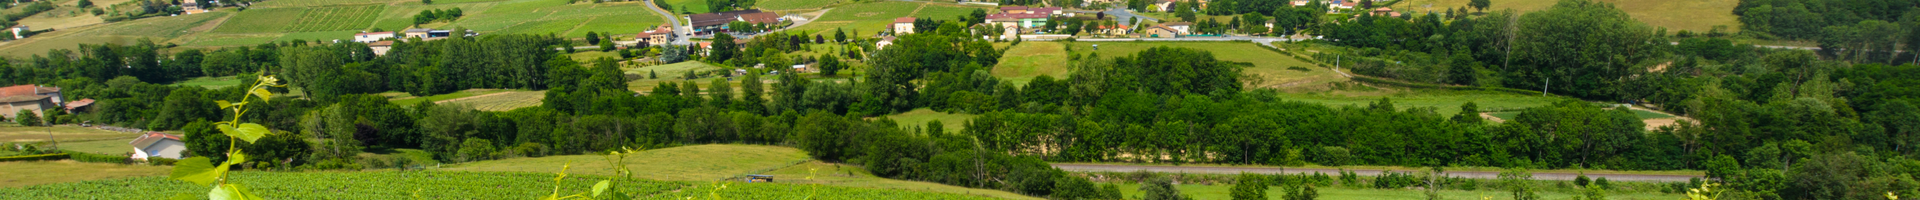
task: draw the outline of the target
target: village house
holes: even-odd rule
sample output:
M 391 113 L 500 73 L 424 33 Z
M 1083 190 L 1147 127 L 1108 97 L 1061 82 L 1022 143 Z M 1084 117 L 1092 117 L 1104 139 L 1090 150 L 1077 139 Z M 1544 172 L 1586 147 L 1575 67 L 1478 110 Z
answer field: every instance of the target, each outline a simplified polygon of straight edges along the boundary
M 1139 35 L 1143 37 L 1158 38 L 1178 38 L 1183 33 L 1171 27 L 1169 27 L 1164 24 L 1144 28 L 1143 30 L 1138 31 Z
M 364 33 L 355 34 L 353 38 L 354 42 L 364 43 L 368 43 L 394 38 L 395 36 L 394 32 L 374 32 L 368 33 L 362 32 Z
M 1172 22 L 1170 23 L 1159 24 L 1168 28 L 1170 28 L 1181 35 L 1191 34 L 1190 29 L 1193 23 L 1187 22 Z
M 394 41 L 386 40 L 376 41 L 367 43 L 370 49 L 378 56 L 383 56 L 387 54 L 391 49 L 393 45 Z
M 29 29 L 27 25 L 16 25 L 16 26 L 8 28 L 12 32 L 15 39 L 24 39 L 24 38 L 28 33 Z
M 429 33 L 433 29 L 407 29 L 403 31 L 403 36 L 410 38 L 427 38 Z
M 703 35 L 710 34 L 720 31 L 727 31 L 726 25 L 731 22 L 738 21 L 748 21 L 748 19 L 761 20 L 764 18 L 771 19 L 776 22 L 778 21 L 778 16 L 772 13 L 768 13 L 764 16 L 754 13 L 764 13 L 757 9 L 749 9 L 745 10 L 711 13 L 705 13 L 690 15 L 685 18 L 690 22 L 694 34 Z M 753 14 L 752 16 L 744 17 L 741 15 L 748 15 Z
M 909 17 L 901 17 L 895 19 L 892 24 L 889 25 L 889 29 L 897 35 L 904 34 L 910 34 L 914 33 L 914 23 L 917 18 Z
M 1331 2 L 1333 3 L 1328 4 L 1329 8 L 1330 8 L 1329 12 L 1337 12 L 1337 10 L 1346 9 L 1354 9 L 1357 5 L 1357 0 L 1335 0 Z
M 80 100 L 66 102 L 64 107 L 68 113 L 77 113 L 86 112 L 90 105 L 96 101 L 92 99 L 82 99 Z
M 754 24 L 773 25 L 778 25 L 785 20 L 775 13 L 765 12 L 761 12 L 759 13 L 750 13 L 738 15 L 736 20 L 750 23 Z
M 650 46 L 660 44 L 664 44 L 672 40 L 675 34 L 670 25 L 662 24 L 664 25 L 659 26 L 654 29 L 641 32 L 636 35 L 635 40 L 637 46 Z
M 890 36 L 886 36 L 888 37 L 883 37 L 880 41 L 876 42 L 875 45 L 876 50 L 880 49 L 884 49 L 884 48 L 893 44 L 896 37 Z
M 44 87 L 36 85 L 15 85 L 17 86 L 0 87 L 0 108 L 0 116 L 4 116 L 9 119 L 15 119 L 20 110 L 29 110 L 36 115 L 44 116 L 43 111 L 52 108 L 60 108 L 62 102 L 60 88 L 54 87 Z
M 185 145 L 180 136 L 157 132 L 149 132 L 128 143 L 134 147 L 134 153 L 131 158 L 137 160 L 145 160 L 151 157 L 158 157 L 172 159 L 179 159 L 183 158 L 183 153 L 186 149 Z
M 1397 17 L 1401 16 L 1401 13 L 1395 11 L 1390 8 L 1385 7 L 1381 7 L 1373 10 L 1369 13 L 1373 16 L 1380 17 L 1380 16 L 1391 17 Z
M 1101 25 L 1097 27 L 1097 33 L 1107 35 L 1126 35 L 1131 33 L 1130 26 L 1124 25 Z
M 1049 18 L 1048 14 L 1030 13 L 1002 13 L 1000 14 L 993 14 L 986 17 L 986 23 L 1015 23 L 1017 27 L 1023 28 L 1032 28 L 1041 27 L 1047 25 Z

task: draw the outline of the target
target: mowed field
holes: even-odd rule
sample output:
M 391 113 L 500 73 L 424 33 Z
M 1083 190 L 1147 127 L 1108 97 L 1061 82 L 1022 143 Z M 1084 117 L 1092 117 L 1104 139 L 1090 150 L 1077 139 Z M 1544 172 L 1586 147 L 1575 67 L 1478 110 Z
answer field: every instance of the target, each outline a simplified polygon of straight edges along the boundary
M 755 6 L 761 8 L 768 10 L 801 10 L 822 8 L 833 4 L 843 2 L 840 0 L 766 0 L 762 1 L 758 1 Z
M 893 120 L 901 127 L 919 127 L 924 128 L 929 122 L 937 120 L 941 122 L 943 130 L 950 133 L 959 133 L 967 122 L 978 116 L 974 114 L 954 113 L 940 112 L 925 108 L 921 108 L 906 112 L 882 116 L 882 117 Z
M 59 160 L 57 161 L 34 161 L 0 162 L 0 189 L 43 184 L 108 179 L 153 176 L 166 176 L 173 167 L 165 166 L 133 165 L 102 163 L 86 163 L 69 160 Z
M 1018 85 L 1024 85 L 1040 75 L 1049 76 L 1057 80 L 1064 80 L 1071 72 L 1069 60 L 1062 43 L 1056 42 L 1023 42 L 1005 51 L 997 65 L 993 67 L 991 74 L 1005 79 Z
M 838 28 L 850 32 L 849 37 L 863 36 L 870 35 L 884 30 L 895 18 L 906 17 L 927 18 L 945 20 L 953 20 L 960 16 L 970 13 L 974 8 L 993 10 L 994 8 L 981 6 L 977 7 L 942 3 L 926 3 L 891 1 L 840 5 L 820 17 L 816 21 L 789 29 L 804 32 L 810 32 L 830 34 L 832 30 Z
M 795 148 L 772 146 L 717 144 L 711 144 L 646 150 L 635 154 L 629 154 L 624 160 L 636 178 L 676 181 L 713 181 L 741 175 L 771 171 L 810 160 L 806 152 Z M 518 158 L 473 162 L 447 166 L 445 170 L 464 171 L 534 172 L 547 173 L 559 172 L 565 164 L 571 163 L 571 169 L 566 173 L 589 175 L 614 175 L 606 155 L 569 155 L 531 158 Z
M 458 98 L 437 101 L 437 104 L 457 104 L 466 105 L 475 109 L 485 111 L 506 111 L 520 108 L 540 106 L 545 96 L 545 91 L 506 91 Z
M 1655 27 L 1666 27 L 1671 31 L 1686 30 L 1701 32 L 1707 31 L 1716 25 L 1726 25 L 1730 31 L 1737 31 L 1740 25 L 1736 16 L 1732 14 L 1732 9 L 1737 6 L 1739 0 L 1701 0 L 1679 1 L 1645 0 L 1596 0 L 1613 4 L 1634 18 Z M 1435 12 L 1444 13 L 1440 8 L 1449 8 L 1456 9 L 1467 6 L 1470 0 L 1408 0 L 1392 6 L 1394 10 L 1425 12 L 1425 6 L 1431 4 Z M 1556 0 L 1492 0 L 1487 12 L 1508 9 L 1524 12 L 1543 10 L 1555 4 Z
M 29 38 L 7 42 L 0 42 L 0 56 L 25 57 L 37 54 L 43 54 L 53 49 L 78 49 L 78 44 L 98 44 L 102 43 L 131 44 L 135 43 L 140 39 L 149 39 L 161 44 L 170 43 L 184 43 L 191 40 L 193 34 L 210 30 L 232 13 L 226 12 L 209 13 L 169 17 L 157 17 L 106 24 L 75 27 L 41 34 Z
M 130 139 L 139 136 L 139 133 L 135 133 L 108 131 L 89 127 L 83 127 L 67 125 L 50 126 L 23 127 L 15 125 L 0 126 L 0 142 L 38 142 L 47 141 L 51 139 L 62 141 L 88 141 L 114 139 Z
M 1445 116 L 1451 116 L 1461 111 L 1460 105 L 1470 102 L 1475 103 L 1479 110 L 1483 112 L 1512 110 L 1549 105 L 1555 102 L 1568 99 L 1560 97 L 1545 97 L 1534 95 L 1523 95 L 1499 92 L 1411 89 L 1385 88 L 1372 91 L 1342 91 L 1338 90 L 1318 92 L 1288 93 L 1280 94 L 1281 98 L 1287 100 L 1323 104 L 1331 106 L 1349 106 L 1364 107 L 1383 98 L 1389 99 L 1397 109 L 1404 109 L 1423 107 L 1433 107 L 1436 112 Z
M 1253 67 L 1245 68 L 1243 72 L 1256 78 L 1242 81 L 1249 85 L 1248 89 L 1263 88 L 1273 88 L 1285 90 L 1326 87 L 1330 83 L 1347 81 L 1348 79 L 1324 68 L 1320 68 L 1286 55 L 1264 49 L 1256 44 L 1247 42 L 1074 42 L 1070 48 L 1073 53 L 1097 52 L 1099 57 L 1114 57 L 1129 56 L 1149 48 L 1162 46 L 1192 48 L 1212 52 L 1216 59 L 1227 61 L 1252 63 Z M 1298 67 L 1306 69 L 1305 71 L 1289 69 L 1289 67 Z M 1099 45 L 1098 50 L 1094 50 L 1092 45 Z M 1003 56 L 1003 60 L 1009 60 Z

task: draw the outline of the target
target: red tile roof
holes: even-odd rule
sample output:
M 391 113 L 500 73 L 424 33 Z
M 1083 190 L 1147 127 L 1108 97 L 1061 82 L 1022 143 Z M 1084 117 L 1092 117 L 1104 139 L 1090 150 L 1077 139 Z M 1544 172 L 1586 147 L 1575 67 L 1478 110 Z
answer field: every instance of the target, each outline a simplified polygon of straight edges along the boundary
M 372 47 L 377 46 L 392 46 L 394 42 L 390 40 L 384 40 L 380 41 L 377 41 L 369 43 L 368 42 L 368 46 Z
M 1036 13 L 1028 14 L 1009 14 L 1003 13 L 1001 14 L 997 14 L 989 15 L 985 18 L 990 19 L 1000 19 L 1004 18 L 1019 19 L 1041 19 L 1049 17 L 1047 14 L 1040 14 Z
M 33 96 L 48 93 L 60 92 L 60 88 L 54 87 L 44 87 L 28 84 L 30 85 L 19 85 L 4 87 L 0 87 L 0 97 L 25 96 Z
M 751 13 L 739 15 L 739 18 L 743 21 L 751 23 L 764 24 L 773 24 L 779 22 L 779 16 L 773 13 L 761 12 L 759 13 Z
M 901 18 L 896 18 L 894 21 L 894 23 L 911 23 L 915 22 L 916 18 L 910 17 L 899 17 Z
M 66 103 L 65 108 L 70 111 L 74 109 L 87 106 L 95 102 L 95 100 L 91 99 L 83 99 L 81 100 L 75 101 L 71 101 Z
M 1030 7 L 1029 12 L 1034 13 L 1043 13 L 1050 14 L 1055 11 L 1059 11 L 1063 9 L 1059 7 L 1037 7 L 1035 8 L 1031 8 Z

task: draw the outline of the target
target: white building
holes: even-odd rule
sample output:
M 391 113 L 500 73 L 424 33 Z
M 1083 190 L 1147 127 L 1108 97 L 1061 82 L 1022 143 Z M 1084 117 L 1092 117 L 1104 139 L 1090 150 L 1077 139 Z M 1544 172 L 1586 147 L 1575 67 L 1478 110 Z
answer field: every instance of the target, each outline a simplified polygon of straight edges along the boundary
M 179 136 L 157 132 L 150 132 L 130 142 L 136 152 L 132 155 L 132 159 L 140 160 L 144 160 L 150 157 L 159 157 L 173 159 L 179 159 L 183 158 L 182 153 L 187 149 Z
M 353 40 L 354 42 L 365 43 L 370 43 L 391 38 L 395 36 L 394 32 L 373 32 L 369 33 L 363 33 L 355 34 Z

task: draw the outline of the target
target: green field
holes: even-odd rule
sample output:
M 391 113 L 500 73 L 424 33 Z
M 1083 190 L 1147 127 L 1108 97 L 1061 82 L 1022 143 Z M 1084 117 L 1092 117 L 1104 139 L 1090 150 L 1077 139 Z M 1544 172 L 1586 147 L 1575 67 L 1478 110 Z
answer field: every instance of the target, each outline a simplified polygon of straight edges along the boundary
M 1019 85 L 1024 85 L 1036 77 L 1042 75 L 1050 76 L 1057 80 L 1065 80 L 1071 71 L 1066 53 L 1062 43 L 1055 42 L 1023 42 L 1005 52 L 997 65 L 993 67 L 992 75 L 1005 79 Z
M 220 77 L 197 77 L 184 81 L 180 81 L 170 84 L 172 86 L 198 86 L 213 89 L 222 88 L 241 84 L 241 81 L 233 76 L 224 76 Z
M 266 8 L 262 9 L 251 9 L 240 12 L 232 18 L 227 20 L 212 31 L 210 33 L 221 33 L 225 34 L 236 33 L 282 33 L 288 30 L 292 27 L 306 15 L 311 9 L 305 8 Z
M 455 99 L 445 100 L 445 104 L 462 104 L 467 105 L 475 109 L 485 111 L 504 111 L 527 107 L 541 106 L 546 91 L 508 91 Z
M 1474 102 L 1482 112 L 1493 111 L 1512 110 L 1549 105 L 1557 101 L 1566 100 L 1559 97 L 1546 97 L 1486 91 L 1421 90 L 1383 90 L 1370 92 L 1349 92 L 1343 91 L 1300 93 L 1284 93 L 1279 96 L 1284 100 L 1323 104 L 1331 106 L 1351 106 L 1362 107 L 1386 97 L 1399 109 L 1404 109 L 1420 107 L 1432 107 L 1441 115 L 1450 116 L 1460 112 L 1460 106 L 1468 102 Z
M 1317 191 L 1321 200 L 1364 200 L 1387 199 L 1422 199 L 1426 198 L 1424 190 L 1407 189 L 1358 189 L 1338 187 L 1317 187 Z M 1230 199 L 1231 184 L 1202 185 L 1198 184 L 1180 184 L 1175 187 L 1184 195 L 1188 195 L 1196 199 Z M 1443 199 L 1511 199 L 1511 192 L 1487 189 L 1473 191 L 1453 190 L 1443 190 L 1439 192 Z M 1642 193 L 1622 194 L 1615 193 L 1607 195 L 1610 199 L 1629 200 L 1655 200 L 1682 199 L 1682 195 L 1674 194 L 1656 194 Z M 1140 194 L 1138 184 L 1129 183 L 1118 185 L 1123 195 L 1129 198 L 1137 198 Z M 1541 199 L 1572 199 L 1574 194 L 1562 192 L 1539 192 Z M 1279 200 L 1286 191 L 1279 187 L 1269 187 L 1267 193 L 1270 199 Z
M 907 112 L 882 116 L 893 120 L 902 127 L 925 127 L 929 121 L 939 120 L 942 124 L 942 128 L 947 132 L 952 133 L 958 133 L 964 129 L 965 123 L 979 115 L 940 112 L 925 108 L 921 108 Z
M 624 73 L 631 74 L 647 75 L 650 73 L 658 74 L 658 79 L 642 79 L 630 80 L 628 84 L 630 90 L 643 93 L 648 92 L 658 85 L 665 83 L 675 83 L 687 81 L 682 78 L 687 71 L 700 71 L 717 70 L 722 68 L 697 61 L 688 61 L 685 62 L 626 69 Z M 702 79 L 704 80 L 696 80 L 697 84 L 707 84 L 711 81 Z M 730 84 L 737 87 L 740 84 Z
M 769 171 L 790 166 L 809 159 L 804 151 L 786 147 L 746 145 L 720 145 L 700 145 L 648 150 L 635 154 L 631 154 L 624 160 L 637 178 L 678 181 L 713 181 L 741 175 Z M 474 162 L 448 166 L 445 170 L 464 171 L 524 172 L 540 172 L 547 173 L 559 171 L 561 164 L 572 163 L 573 169 L 570 173 L 589 175 L 613 175 L 605 156 L 601 155 L 570 155 L 530 158 L 517 158 Z
M 110 139 L 129 139 L 139 136 L 139 133 L 116 132 L 87 127 L 83 127 L 67 125 L 47 126 L 25 127 L 14 125 L 7 125 L 5 126 L 0 126 L 0 142 L 33 142 L 46 141 L 50 138 L 62 141 L 86 141 Z
M 59 145 L 59 150 L 65 150 L 94 153 L 113 155 L 121 155 L 133 152 L 133 146 L 128 144 L 138 136 L 131 136 L 121 139 L 103 139 L 88 141 L 61 141 Z
M 1729 30 L 1737 32 L 1740 26 L 1737 16 L 1732 14 L 1732 9 L 1738 4 L 1738 0 L 1661 1 L 1656 0 L 1597 0 L 1601 2 L 1612 3 L 1635 19 L 1656 27 L 1666 27 L 1672 31 L 1685 30 L 1704 32 L 1716 25 L 1726 25 Z M 1408 0 L 1391 7 L 1404 13 L 1408 10 L 1424 12 L 1424 6 L 1430 3 L 1436 12 L 1445 13 L 1439 8 L 1464 8 L 1470 0 Z M 1491 0 L 1489 11 L 1512 9 L 1523 12 L 1542 10 L 1552 6 L 1557 1 L 1545 0 Z
M 882 31 L 896 18 L 909 16 L 924 18 L 951 20 L 968 13 L 974 8 L 993 9 L 988 7 L 969 7 L 950 4 L 924 3 L 889 1 L 841 5 L 826 13 L 813 22 L 789 29 L 803 32 L 822 31 L 829 32 L 835 28 L 839 28 L 849 31 L 858 31 L 859 35 L 850 34 L 850 36 L 870 35 L 875 32 Z
M 862 167 L 855 165 L 836 164 L 811 161 L 765 173 L 777 177 L 776 182 L 803 184 L 814 184 L 860 188 L 886 189 L 890 191 L 908 191 L 942 193 L 992 197 L 1002 199 L 1039 200 L 1039 198 L 998 190 L 970 188 L 928 182 L 897 180 L 873 176 Z
M 75 182 L 93 180 L 123 178 L 151 176 L 166 176 L 172 167 L 162 166 L 133 165 L 102 163 L 86 163 L 69 160 L 60 160 L 58 161 L 34 161 L 0 162 L 0 179 L 0 196 L 8 197 L 9 199 L 26 197 L 14 195 L 15 189 L 24 186 L 57 183 Z
M 366 29 L 386 7 L 382 5 L 373 6 L 356 6 L 322 7 L 312 8 L 303 14 L 298 22 L 294 22 L 295 26 L 288 27 L 284 32 L 310 32 L 333 31 L 357 31 Z
M 183 43 L 180 39 L 193 33 L 207 31 L 203 25 L 223 19 L 231 13 L 225 12 L 208 13 L 171 17 L 157 17 L 100 25 L 85 26 L 45 33 L 26 39 L 9 42 L 5 45 L 0 45 L 0 56 L 27 57 L 36 54 L 42 54 L 53 49 L 78 49 L 78 44 L 98 44 L 103 43 L 132 44 L 142 38 L 152 39 L 158 43 Z
M 1111 57 L 1130 56 L 1135 53 L 1149 48 L 1162 46 L 1191 48 L 1212 52 L 1218 60 L 1253 63 L 1253 67 L 1245 68 L 1243 72 L 1256 78 L 1243 80 L 1248 85 L 1248 89 L 1271 88 L 1290 90 L 1305 88 L 1322 88 L 1333 82 L 1344 82 L 1349 80 L 1336 73 L 1293 58 L 1289 56 L 1264 49 L 1256 44 L 1245 42 L 1074 42 L 1070 48 L 1075 53 L 1097 52 L 1100 57 Z M 1310 69 L 1306 71 L 1289 70 L 1288 67 L 1300 67 Z M 1095 52 L 1092 45 L 1100 45 Z
M 671 7 L 670 13 L 678 15 L 685 13 L 707 13 L 711 11 L 707 1 L 703 0 L 662 0 L 668 3 Z
M 430 199 L 526 199 L 546 196 L 555 190 L 555 174 L 543 173 L 414 171 L 308 172 L 262 172 L 240 171 L 232 174 L 234 183 L 239 183 L 266 199 L 322 199 L 348 197 L 370 199 L 410 199 L 415 196 Z M 28 199 L 150 199 L 173 196 L 181 193 L 203 195 L 213 187 L 174 180 L 170 180 L 163 176 L 144 177 L 49 184 L 16 188 L 0 189 L 0 196 Z M 686 183 L 639 180 L 627 180 L 619 183 L 621 187 L 616 189 L 635 194 L 654 194 L 683 187 Z M 569 194 L 587 192 L 593 183 L 608 179 L 602 176 L 568 175 L 560 186 L 560 192 Z
M 417 97 L 409 95 L 391 97 L 389 101 L 397 105 L 409 106 L 417 104 L 423 101 L 435 101 L 435 102 L 452 99 L 496 93 L 502 91 L 495 89 L 470 89 L 457 92 L 423 97 Z

